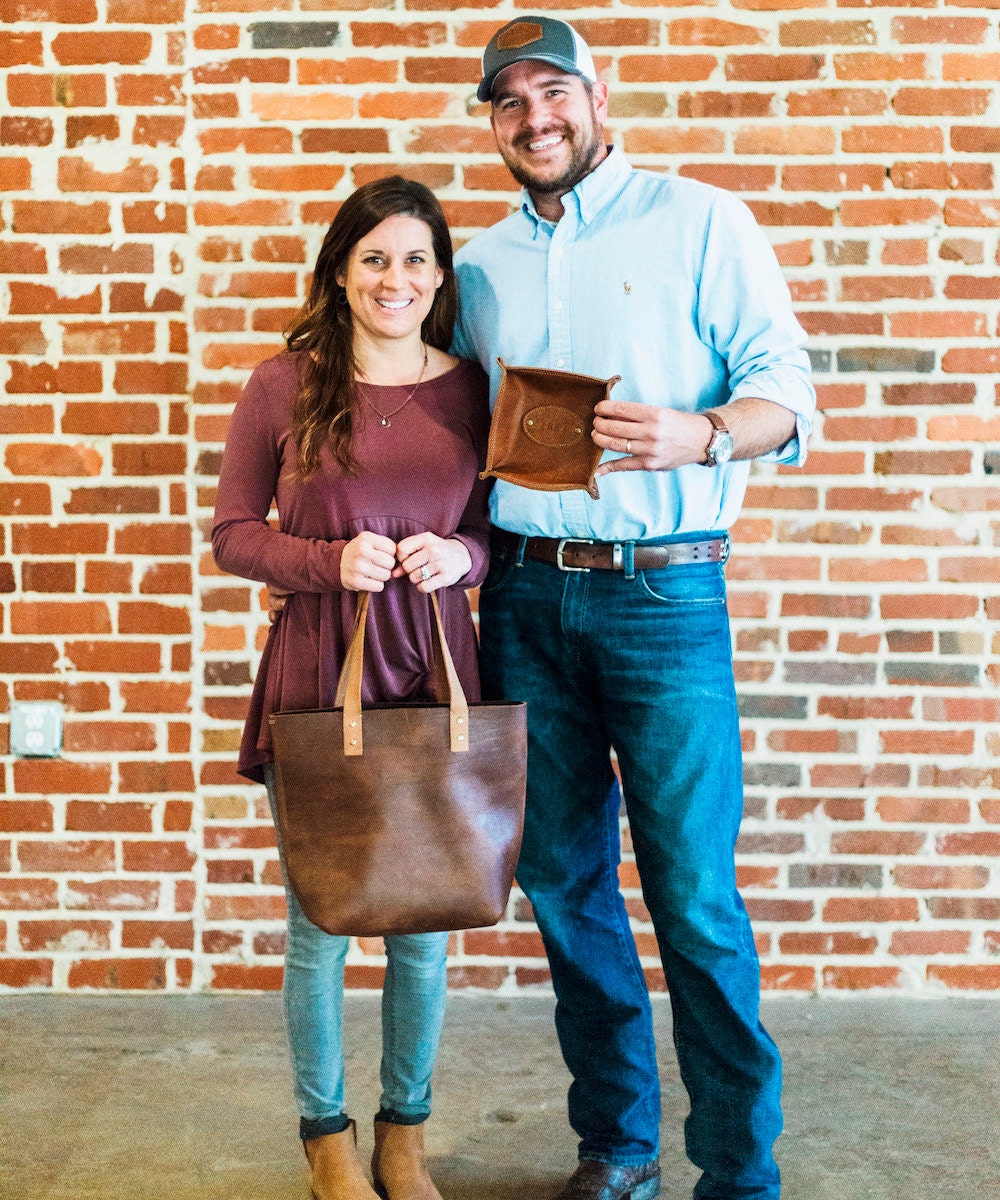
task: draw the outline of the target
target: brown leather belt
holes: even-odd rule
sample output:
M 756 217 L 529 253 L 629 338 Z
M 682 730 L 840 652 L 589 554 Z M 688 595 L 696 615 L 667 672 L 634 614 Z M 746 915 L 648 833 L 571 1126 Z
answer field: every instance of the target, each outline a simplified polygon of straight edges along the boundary
M 522 537 L 509 531 L 494 527 L 493 535 L 501 544 L 517 552 L 524 540 L 524 556 L 555 565 L 562 571 L 625 570 L 627 565 L 627 547 L 632 548 L 632 565 L 635 570 L 646 570 L 691 563 L 723 563 L 729 558 L 730 542 L 728 535 L 700 541 L 657 544 L 618 542 L 601 542 L 577 538 Z

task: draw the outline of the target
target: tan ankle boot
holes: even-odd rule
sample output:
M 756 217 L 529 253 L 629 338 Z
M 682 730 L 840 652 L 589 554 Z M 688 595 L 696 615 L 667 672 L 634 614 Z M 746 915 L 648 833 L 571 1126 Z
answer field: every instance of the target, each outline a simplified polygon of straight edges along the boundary
M 382 1200 L 443 1200 L 427 1172 L 424 1146 L 423 1125 L 402 1125 L 377 1121 L 374 1126 L 375 1144 L 372 1160 L 372 1172 L 375 1189 Z
M 310 1169 L 310 1185 L 314 1200 L 377 1200 L 377 1196 L 368 1183 L 356 1153 L 356 1125 L 352 1119 L 349 1128 L 339 1133 L 326 1135 L 303 1142 Z

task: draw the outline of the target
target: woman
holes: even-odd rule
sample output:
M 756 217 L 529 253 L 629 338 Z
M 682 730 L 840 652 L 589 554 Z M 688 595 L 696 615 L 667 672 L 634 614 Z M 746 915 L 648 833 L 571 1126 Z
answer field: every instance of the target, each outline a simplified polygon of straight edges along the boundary
M 287 350 L 256 368 L 233 415 L 222 465 L 212 542 L 219 567 L 290 595 L 266 642 L 246 723 L 237 770 L 264 784 L 275 807 L 267 716 L 271 711 L 332 706 L 360 591 L 373 592 L 366 639 L 363 699 L 370 701 L 433 699 L 431 617 L 427 593 L 437 591 L 447 639 L 467 696 L 479 698 L 475 637 L 465 590 L 481 582 L 487 567 L 487 485 L 479 481 L 488 430 L 488 387 L 481 368 L 448 355 L 457 304 L 450 237 L 441 207 L 428 188 L 397 176 L 362 186 L 343 204 L 324 238 L 308 297 L 286 337 Z M 345 1112 L 342 1034 L 343 967 L 349 939 L 328 935 L 308 921 L 287 885 L 288 921 L 284 997 L 300 1126 L 317 1200 L 442 1200 L 424 1166 L 423 1124 L 430 1112 L 430 1081 L 445 1004 L 447 933 L 388 937 L 383 1009 L 382 1108 L 375 1119 L 372 1192 L 357 1158 L 355 1126 Z M 278 504 L 278 529 L 267 523 L 272 499 Z

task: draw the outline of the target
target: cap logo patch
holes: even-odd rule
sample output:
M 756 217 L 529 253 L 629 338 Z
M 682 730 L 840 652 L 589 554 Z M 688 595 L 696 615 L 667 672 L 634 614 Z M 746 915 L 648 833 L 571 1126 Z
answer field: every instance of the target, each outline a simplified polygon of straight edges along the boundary
M 502 51 L 519 49 L 543 38 L 543 31 L 541 26 L 536 23 L 528 22 L 522 22 L 513 25 L 506 30 L 502 31 L 497 40 L 497 50 Z

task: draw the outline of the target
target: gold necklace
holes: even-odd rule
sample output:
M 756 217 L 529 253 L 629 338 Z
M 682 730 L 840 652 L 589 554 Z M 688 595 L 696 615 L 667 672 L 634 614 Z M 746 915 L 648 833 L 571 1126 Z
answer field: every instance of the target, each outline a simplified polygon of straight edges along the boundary
M 391 426 L 390 418 L 398 414 L 410 401 L 421 384 L 428 362 L 428 352 L 426 344 L 422 343 L 423 349 L 423 363 L 417 381 L 400 405 L 387 413 L 382 413 L 366 394 L 364 399 L 380 419 L 379 423 L 384 429 Z

